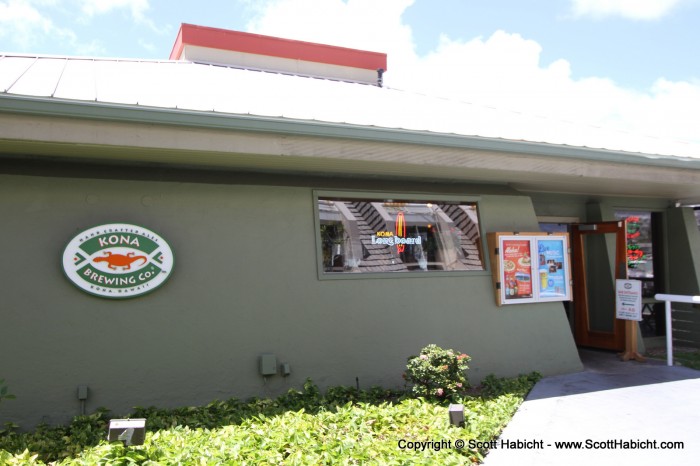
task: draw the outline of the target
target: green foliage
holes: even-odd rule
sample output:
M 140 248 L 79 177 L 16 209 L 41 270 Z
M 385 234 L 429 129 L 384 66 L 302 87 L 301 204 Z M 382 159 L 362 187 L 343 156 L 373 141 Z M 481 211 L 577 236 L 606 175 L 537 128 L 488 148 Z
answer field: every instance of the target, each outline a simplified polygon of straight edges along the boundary
M 536 371 L 526 375 L 521 375 L 515 378 L 497 378 L 492 374 L 487 376 L 481 383 L 481 395 L 485 398 L 494 398 L 509 394 L 524 398 L 535 384 L 542 378 L 541 374 Z
M 18 452 L 27 451 L 45 461 L 73 456 L 79 454 L 84 448 L 96 445 L 106 437 L 107 427 L 110 417 L 107 409 L 98 409 L 95 413 L 83 416 L 76 416 L 69 426 L 49 426 L 41 423 L 34 431 L 26 433 L 18 433 L 16 424 L 6 423 L 6 429 L 0 431 L 0 451 L 4 450 Z
M 412 391 L 414 395 L 433 399 L 448 400 L 454 400 L 460 395 L 465 393 L 468 386 L 466 371 L 471 358 L 466 354 L 449 349 L 446 350 L 432 344 L 422 349 L 419 355 L 409 358 L 404 377 L 406 381 L 413 384 Z
M 675 362 L 683 366 L 698 370 L 700 370 L 700 353 L 696 352 L 680 351 L 674 351 L 674 358 Z
M 700 370 L 700 351 L 690 348 L 674 348 L 673 354 L 674 364 L 679 365 L 697 370 Z M 647 356 L 651 358 L 660 359 L 666 361 L 667 359 L 667 353 L 664 347 L 663 349 L 655 349 L 647 353 Z
M 474 464 L 482 459 L 485 451 L 476 449 L 432 448 L 416 451 L 399 447 L 399 441 L 453 442 L 457 439 L 487 441 L 497 437 L 537 378 L 531 375 L 512 380 L 487 378 L 488 398 L 466 397 L 459 400 L 465 405 L 466 427 L 460 428 L 449 426 L 447 409 L 443 403 L 423 398 L 411 398 L 402 393 L 376 387 L 369 390 L 358 390 L 348 387 L 332 387 L 323 395 L 311 381 L 307 381 L 301 390 L 291 390 L 274 400 L 253 398 L 245 402 L 234 399 L 213 402 L 201 407 L 186 407 L 169 410 L 152 407 L 136 409 L 132 417 L 146 417 L 148 432 L 143 446 L 131 447 L 105 441 L 109 411 L 101 410 L 88 416 L 77 416 L 70 426 L 56 427 L 41 426 L 34 432 L 19 434 L 14 426 L 0 433 L 0 465 L 39 465 L 51 461 L 58 465 L 140 465 L 193 464 L 200 465 L 245 464 L 265 465 L 328 464 L 445 465 Z
M 9 393 L 7 385 L 5 383 L 4 379 L 0 379 L 0 402 L 4 399 L 15 399 L 15 395 Z
M 217 429 L 224 426 L 241 424 L 247 419 L 260 417 L 267 418 L 283 414 L 289 411 L 303 411 L 313 414 L 323 411 L 332 411 L 349 403 L 358 403 L 362 402 L 371 404 L 394 403 L 403 397 L 402 393 L 375 387 L 369 390 L 358 390 L 348 387 L 338 387 L 330 388 L 324 397 L 313 381 L 307 380 L 301 390 L 291 389 L 276 399 L 251 398 L 246 403 L 234 398 L 223 401 L 214 401 L 204 406 L 169 409 L 136 407 L 129 417 L 138 418 L 147 418 L 147 431 L 154 432 L 181 427 L 196 429 Z M 35 431 L 27 433 L 17 433 L 17 425 L 7 424 L 5 429 L 0 430 L 0 450 L 19 452 L 26 450 L 38 455 L 40 461 L 53 461 L 74 456 L 87 447 L 95 446 L 104 441 L 110 416 L 108 410 L 102 408 L 88 416 L 76 416 L 69 426 L 57 426 L 39 425 Z
M 152 431 L 172 428 L 179 425 L 194 428 L 213 429 L 227 425 L 238 424 L 249 418 L 262 415 L 268 417 L 279 415 L 291 410 L 295 411 L 302 410 L 309 413 L 316 413 L 326 410 L 332 410 L 349 403 L 365 402 L 372 404 L 395 401 L 402 397 L 402 393 L 375 387 L 368 390 L 359 390 L 349 387 L 330 387 L 324 396 L 312 381 L 308 380 L 304 384 L 302 390 L 290 389 L 284 394 L 275 399 L 252 398 L 245 402 L 233 398 L 223 401 L 214 401 L 202 407 L 186 407 L 167 410 L 153 407 L 136 407 L 130 417 L 148 419 L 147 428 Z

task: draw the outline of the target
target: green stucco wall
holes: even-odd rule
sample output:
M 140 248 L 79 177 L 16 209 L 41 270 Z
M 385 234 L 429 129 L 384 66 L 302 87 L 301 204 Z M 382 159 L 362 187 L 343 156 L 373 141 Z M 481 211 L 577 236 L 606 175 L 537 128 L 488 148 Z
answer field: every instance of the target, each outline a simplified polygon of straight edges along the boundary
M 700 295 L 700 233 L 698 229 L 694 212 L 691 208 L 672 208 L 667 211 L 668 221 L 668 229 L 673 238 L 668 247 L 669 279 L 669 294 L 692 296 Z M 700 306 L 691 304 L 673 303 L 673 334 L 674 345 L 687 348 L 700 348 Z
M 77 386 L 85 383 L 90 389 L 87 412 L 104 405 L 120 416 L 136 405 L 179 406 L 226 398 L 273 395 L 301 385 L 308 376 L 321 386 L 351 385 L 401 387 L 406 358 L 430 343 L 465 351 L 473 357 L 470 379 L 475 382 L 488 374 L 511 375 L 536 370 L 549 375 L 582 369 L 561 303 L 495 307 L 490 270 L 445 277 L 398 277 L 374 279 L 318 280 L 313 197 L 314 186 L 230 183 L 219 177 L 214 181 L 140 180 L 114 179 L 104 172 L 98 177 L 0 175 L 0 209 L 4 267 L 0 268 L 3 298 L 0 310 L 0 374 L 17 398 L 0 406 L 0 422 L 13 421 L 26 428 L 40 422 L 59 423 L 78 413 Z M 167 284 L 149 295 L 115 302 L 78 291 L 63 275 L 60 265 L 62 250 L 75 234 L 92 226 L 114 222 L 134 223 L 155 231 L 169 242 L 176 258 L 175 268 Z M 535 212 L 528 196 L 490 194 L 487 188 L 478 200 L 482 232 L 538 230 Z M 258 357 L 270 352 L 291 366 L 291 376 L 258 376 Z M 403 192 L 411 193 L 412 186 L 406 183 Z M 333 188 L 334 182 L 328 181 L 323 189 Z M 396 192 L 399 184 L 386 185 Z M 451 195 L 462 188 L 452 186 Z
M 672 208 L 667 210 L 669 234 L 674 238 L 669 242 L 668 253 L 670 265 L 669 270 L 670 294 L 691 295 L 696 295 L 700 293 L 700 236 L 693 210 L 689 208 Z

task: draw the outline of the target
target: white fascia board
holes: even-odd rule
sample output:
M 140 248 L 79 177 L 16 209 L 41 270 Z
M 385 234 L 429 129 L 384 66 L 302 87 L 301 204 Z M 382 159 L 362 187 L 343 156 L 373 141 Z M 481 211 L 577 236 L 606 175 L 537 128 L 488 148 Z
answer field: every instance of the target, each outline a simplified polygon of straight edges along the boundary
M 228 114 L 206 111 L 202 112 L 131 105 L 53 99 L 0 94 L 0 113 L 25 114 L 61 118 L 82 118 L 94 120 L 166 125 L 175 126 L 298 135 L 325 138 L 356 139 L 366 141 L 408 144 L 501 152 L 594 162 L 603 162 L 700 170 L 700 159 L 618 151 L 533 142 L 437 133 L 326 122 L 246 115 Z

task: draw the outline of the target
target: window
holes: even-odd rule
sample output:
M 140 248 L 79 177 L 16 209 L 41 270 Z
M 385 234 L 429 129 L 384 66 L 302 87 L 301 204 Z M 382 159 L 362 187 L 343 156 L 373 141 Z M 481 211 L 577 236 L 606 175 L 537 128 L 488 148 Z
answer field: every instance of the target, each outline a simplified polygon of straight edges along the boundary
M 645 295 L 651 295 L 654 291 L 654 277 L 653 254 L 652 231 L 652 214 L 648 212 L 624 211 L 616 211 L 615 216 L 617 220 L 626 220 L 627 224 L 627 256 L 628 274 L 629 278 L 642 280 Z
M 475 203 L 415 200 L 363 199 L 320 197 L 317 201 L 323 272 L 328 274 L 341 273 L 402 272 L 455 271 L 484 270 L 481 251 L 477 209 Z

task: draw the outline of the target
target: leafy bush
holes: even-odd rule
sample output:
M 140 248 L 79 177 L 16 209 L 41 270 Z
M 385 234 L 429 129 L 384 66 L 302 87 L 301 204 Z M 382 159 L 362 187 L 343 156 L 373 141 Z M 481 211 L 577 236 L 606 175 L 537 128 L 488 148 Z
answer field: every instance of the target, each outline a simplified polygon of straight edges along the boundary
M 491 374 L 484 378 L 481 383 L 481 396 L 485 398 L 495 398 L 506 394 L 510 394 L 524 398 L 532 388 L 543 376 L 538 372 L 534 372 L 513 378 L 498 378 Z
M 105 438 L 110 417 L 108 410 L 102 408 L 89 415 L 76 416 L 69 426 L 49 426 L 41 423 L 34 431 L 26 433 L 17 433 L 17 425 L 10 423 L 6 424 L 6 429 L 0 430 L 0 451 L 5 450 L 12 452 L 28 451 L 42 460 L 47 461 L 77 455 L 85 448 L 96 445 Z
M 399 441 L 421 441 L 448 442 L 477 440 L 483 444 L 497 437 L 538 377 L 532 374 L 514 379 L 487 378 L 484 388 L 490 398 L 466 397 L 458 400 L 464 404 L 466 425 L 462 428 L 450 427 L 446 405 L 422 398 L 414 399 L 402 393 L 376 387 L 366 391 L 348 387 L 332 387 L 323 396 L 311 381 L 307 381 L 301 390 L 291 390 L 276 399 L 261 399 L 216 401 L 200 407 L 185 407 L 168 410 L 153 407 L 136 409 L 132 417 L 147 417 L 147 435 L 143 446 L 131 447 L 106 442 L 108 411 L 103 409 L 88 416 L 77 416 L 69 426 L 40 426 L 35 432 L 19 433 L 13 427 L 0 434 L 0 465 L 40 465 L 49 461 L 56 465 L 82 465 L 105 464 L 121 465 L 188 464 L 208 465 L 233 464 L 379 464 L 451 465 L 474 464 L 483 459 L 484 449 L 432 447 L 417 451 L 399 447 Z
M 455 400 L 460 395 L 465 393 L 468 386 L 466 371 L 471 358 L 466 354 L 449 349 L 446 350 L 432 344 L 422 349 L 419 355 L 409 358 L 404 377 L 406 381 L 413 384 L 412 391 L 415 395 L 435 399 Z
M 275 399 L 252 398 L 245 402 L 233 398 L 223 401 L 214 401 L 204 406 L 163 409 L 155 407 L 136 407 L 128 417 L 147 419 L 147 431 L 154 432 L 181 427 L 193 429 L 216 429 L 230 425 L 238 425 L 252 418 L 262 417 L 266 418 L 284 414 L 290 411 L 302 411 L 313 414 L 325 411 L 333 411 L 350 403 L 385 404 L 393 404 L 405 397 L 400 392 L 374 387 L 369 390 L 359 390 L 349 387 L 337 387 L 329 388 L 325 397 L 311 380 L 306 380 L 302 390 L 292 389 Z M 17 426 L 8 422 L 5 429 L 0 430 L 0 451 L 20 453 L 26 450 L 34 455 L 41 461 L 53 461 L 74 456 L 84 449 L 104 442 L 110 417 L 108 409 L 100 408 L 95 413 L 85 416 L 76 416 L 69 426 L 49 426 L 41 423 L 33 432 L 21 433 L 17 432 Z

